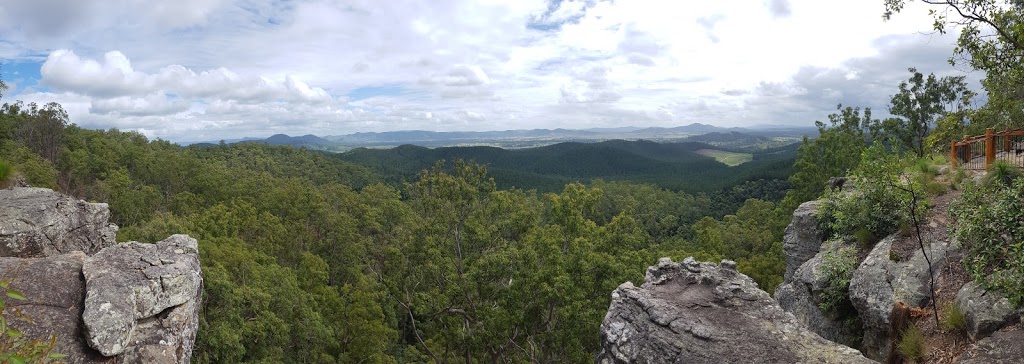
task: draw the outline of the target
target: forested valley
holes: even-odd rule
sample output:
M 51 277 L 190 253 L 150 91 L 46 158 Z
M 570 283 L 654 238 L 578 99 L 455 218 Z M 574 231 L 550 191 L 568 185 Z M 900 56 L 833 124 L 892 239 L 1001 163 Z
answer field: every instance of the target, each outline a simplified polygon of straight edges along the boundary
M 703 158 L 643 181 L 598 177 L 589 170 L 573 175 L 543 176 L 546 166 L 518 164 L 525 158 L 461 159 L 444 151 L 405 147 L 387 152 L 364 151 L 346 157 L 298 148 L 248 143 L 185 147 L 130 131 L 86 129 L 76 126 L 59 104 L 40 105 L 9 101 L 0 110 L 0 183 L 7 185 L 22 180 L 33 186 L 52 188 L 85 200 L 109 203 L 120 241 L 153 242 L 181 232 L 198 238 L 204 281 L 201 321 L 193 357 L 195 363 L 322 363 L 517 362 L 580 363 L 593 361 L 600 341 L 598 328 L 609 305 L 611 291 L 625 281 L 642 282 L 645 268 L 663 257 L 712 261 L 731 259 L 764 290 L 772 293 L 784 271 L 782 232 L 799 203 L 821 197 L 828 177 L 849 175 L 865 183 L 861 194 L 832 206 L 830 229 L 843 239 L 868 241 L 906 227 L 907 191 L 926 191 L 929 181 L 910 181 L 906 172 L 936 153 L 948 153 L 949 141 L 990 128 L 1020 127 L 1020 43 L 964 32 L 958 54 L 973 57 L 970 66 L 989 72 L 984 82 L 989 102 L 975 109 L 963 77 L 937 77 L 912 70 L 888 106 L 893 118 L 873 119 L 870 108 L 842 106 L 817 125 L 820 134 L 801 142 L 794 160 L 769 160 L 772 174 L 737 166 L 741 179 Z M 1020 19 L 1020 9 L 987 11 L 992 14 Z M 720 170 L 702 180 L 700 165 Z M 657 184 L 676 177 L 687 186 Z M 992 266 L 983 264 L 974 272 L 981 276 Z M 896 13 L 901 1 L 886 1 Z M 1009 262 L 1016 273 L 1022 272 L 1019 262 Z M 1020 26 L 1008 28 L 1017 40 Z M 402 160 L 403 149 L 417 157 Z
M 199 363 L 260 362 L 360 362 L 489 361 L 590 362 L 599 342 L 598 327 L 608 306 L 610 291 L 625 281 L 642 282 L 644 269 L 660 257 L 738 260 L 740 269 L 770 291 L 782 274 L 781 233 L 790 213 L 776 204 L 789 186 L 783 179 L 739 181 L 711 193 L 690 194 L 644 183 L 604 180 L 568 183 L 555 192 L 500 187 L 486 165 L 459 159 L 436 162 L 406 180 L 339 159 L 337 155 L 290 147 L 247 143 L 184 147 L 161 140 L 149 140 L 137 132 L 83 129 L 74 125 L 60 105 L 11 102 L 4 105 L 0 122 L 0 178 L 54 189 L 92 201 L 107 202 L 120 229 L 118 240 L 152 242 L 179 232 L 198 238 L 205 281 L 201 325 L 193 360 Z

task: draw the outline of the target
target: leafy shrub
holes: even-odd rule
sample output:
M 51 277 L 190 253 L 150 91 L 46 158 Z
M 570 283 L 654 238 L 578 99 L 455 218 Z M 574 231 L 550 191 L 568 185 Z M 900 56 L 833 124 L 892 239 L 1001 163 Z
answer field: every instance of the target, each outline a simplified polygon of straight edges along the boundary
M 1012 304 L 1019 307 L 1024 301 L 1024 222 L 1024 179 L 1017 179 L 1012 185 L 992 184 L 986 187 L 967 189 L 960 198 L 951 203 L 950 212 L 956 221 L 951 227 L 951 234 L 964 248 L 963 263 L 969 275 L 988 289 L 996 289 L 1007 295 Z
M 0 186 L 5 185 L 11 176 L 12 169 L 11 165 L 3 161 L 0 161 Z
M 940 320 L 940 328 L 944 331 L 949 331 L 962 332 L 966 327 L 966 317 L 960 307 L 954 301 L 944 306 Z
M 850 281 L 858 263 L 856 248 L 839 240 L 831 240 L 823 246 L 827 251 L 823 257 L 823 261 L 820 267 L 823 278 L 826 282 L 818 296 L 819 300 L 818 306 L 822 311 L 837 317 L 845 316 L 854 310 L 848 294 Z
M 1021 170 L 1005 161 L 1000 160 L 993 163 L 990 169 L 984 178 L 983 185 L 990 186 L 995 183 L 999 183 L 1005 186 L 1011 185 L 1014 181 L 1022 176 Z
M 902 168 L 896 156 L 887 154 L 882 146 L 876 145 L 864 150 L 861 163 L 853 175 L 858 184 L 855 189 L 837 192 L 827 191 L 819 212 L 825 230 L 835 236 L 845 236 L 852 237 L 865 247 L 869 247 L 882 238 L 899 230 L 901 226 L 908 226 L 910 221 L 909 209 L 911 197 L 905 189 L 913 189 L 921 194 L 919 184 L 911 180 L 901 180 Z M 919 199 L 918 216 L 923 215 L 925 208 L 923 201 Z
M 924 340 L 923 332 L 915 325 L 910 325 L 903 333 L 898 343 L 898 349 L 903 358 L 909 361 L 914 362 L 923 357 L 925 353 Z

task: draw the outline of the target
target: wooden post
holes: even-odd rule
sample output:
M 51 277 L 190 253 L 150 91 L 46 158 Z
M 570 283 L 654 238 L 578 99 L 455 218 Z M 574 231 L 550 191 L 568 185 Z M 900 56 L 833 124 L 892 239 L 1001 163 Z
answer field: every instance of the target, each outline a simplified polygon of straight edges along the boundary
M 951 161 L 951 168 L 954 169 L 957 167 L 956 141 L 955 140 L 951 142 L 951 155 L 950 153 Z
M 985 166 L 986 170 L 989 170 L 993 161 L 995 160 L 995 151 L 994 128 L 987 128 L 985 136 L 986 149 Z
M 972 168 L 973 158 L 971 147 L 971 144 L 967 141 L 971 137 L 968 135 L 964 135 L 964 143 L 963 147 L 965 155 L 965 165 L 968 169 Z
M 1004 136 L 1004 140 L 1003 138 L 1004 144 L 1004 152 L 1009 153 L 1011 149 L 1011 141 L 1010 134 L 1011 130 L 1009 127 L 1005 129 Z

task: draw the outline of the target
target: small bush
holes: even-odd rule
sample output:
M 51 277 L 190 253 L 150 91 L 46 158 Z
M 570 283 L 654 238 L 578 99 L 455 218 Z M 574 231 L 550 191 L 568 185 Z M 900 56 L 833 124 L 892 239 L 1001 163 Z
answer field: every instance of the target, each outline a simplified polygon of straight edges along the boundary
M 920 329 L 915 325 L 910 325 L 903 333 L 898 343 L 898 349 L 903 358 L 909 361 L 915 362 L 924 356 L 925 352 L 924 341 L 924 337 Z
M 939 170 L 937 166 L 933 165 L 930 160 L 924 158 L 920 158 L 914 162 L 913 167 L 913 171 L 926 176 L 933 178 L 939 174 Z
M 0 161 L 0 185 L 5 185 L 8 181 L 12 174 L 12 169 L 11 165 L 3 161 Z
M 0 183 L 5 183 L 10 176 L 10 164 L 6 164 L 8 163 L 0 160 Z
M 1024 179 L 1018 179 L 1010 186 L 994 183 L 986 187 L 965 189 L 960 198 L 950 204 L 950 214 L 957 221 L 950 225 L 950 236 L 961 244 L 964 250 L 963 264 L 971 279 L 977 281 L 988 289 L 994 289 L 1006 294 L 1011 303 L 1019 308 L 1024 302 L 1024 222 Z
M 914 181 L 908 181 L 901 178 L 903 169 L 897 157 L 887 153 L 883 146 L 873 146 L 864 151 L 860 165 L 854 174 L 857 185 L 856 189 L 838 192 L 826 191 L 824 200 L 819 209 L 819 216 L 824 229 L 832 235 L 856 239 L 864 248 L 869 248 L 880 239 L 899 230 L 901 226 L 909 225 L 911 195 L 903 189 L 914 189 L 918 195 L 918 206 L 916 206 L 918 216 L 924 216 L 926 208 L 920 184 Z
M 966 317 L 960 308 L 956 303 L 951 302 L 943 307 L 940 322 L 940 328 L 944 331 L 963 332 L 966 327 Z
M 1013 184 L 1013 181 L 1021 177 L 1022 173 L 1020 169 L 1004 161 L 1000 160 L 993 163 L 990 169 L 984 179 L 983 185 L 990 186 L 995 183 L 999 183 L 1004 186 L 1009 186 Z
M 849 285 L 858 262 L 856 251 L 855 247 L 838 240 L 831 240 L 822 247 L 827 250 L 820 268 L 826 284 L 819 294 L 819 308 L 824 312 L 830 314 L 834 317 L 842 317 L 855 311 L 849 299 Z

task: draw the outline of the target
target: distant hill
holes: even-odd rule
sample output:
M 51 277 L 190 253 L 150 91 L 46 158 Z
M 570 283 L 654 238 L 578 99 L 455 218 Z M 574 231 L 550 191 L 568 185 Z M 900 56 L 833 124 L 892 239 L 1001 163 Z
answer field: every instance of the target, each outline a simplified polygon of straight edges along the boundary
M 512 149 L 537 147 L 564 142 L 597 142 L 617 139 L 630 140 L 650 140 L 662 142 L 687 141 L 699 141 L 743 152 L 752 150 L 776 147 L 798 140 L 804 135 L 816 135 L 816 129 L 790 126 L 763 126 L 756 128 L 723 128 L 708 124 L 695 123 L 676 127 L 649 127 L 645 128 L 631 127 L 595 128 L 578 130 L 568 129 L 544 129 L 487 131 L 445 132 L 413 130 L 382 132 L 367 132 L 321 137 L 311 134 L 293 137 L 285 134 L 277 134 L 267 138 L 250 138 L 223 140 L 227 143 L 254 141 L 275 145 L 286 145 L 326 151 L 340 152 L 359 147 L 393 148 L 405 144 L 434 147 L 481 145 Z M 200 145 L 218 144 L 217 141 L 194 143 Z M 704 138 L 694 138 L 702 135 L 709 135 Z
M 544 191 L 559 191 L 567 182 L 588 182 L 593 179 L 624 180 L 657 184 L 665 188 L 690 192 L 708 192 L 735 185 L 751 179 L 786 179 L 795 154 L 795 149 L 783 151 L 775 150 L 768 154 L 754 154 L 753 161 L 730 167 L 717 161 L 713 158 L 698 154 L 696 150 L 715 149 L 713 145 L 695 142 L 661 143 L 643 140 L 635 141 L 612 140 L 596 143 L 565 142 L 542 147 L 511 150 L 492 147 L 454 147 L 428 148 L 411 145 L 404 145 L 389 149 L 358 148 L 336 155 L 340 159 L 375 169 L 387 178 L 396 181 L 413 179 L 419 171 L 429 167 L 439 160 L 453 161 L 458 158 L 488 165 L 488 170 L 501 188 L 514 187 Z

